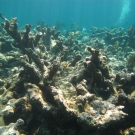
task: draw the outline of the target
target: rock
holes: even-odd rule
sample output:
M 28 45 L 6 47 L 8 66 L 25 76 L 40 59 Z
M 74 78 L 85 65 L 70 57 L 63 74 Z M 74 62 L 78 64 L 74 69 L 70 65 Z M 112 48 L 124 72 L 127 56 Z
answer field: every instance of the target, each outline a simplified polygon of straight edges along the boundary
M 4 82 L 1 78 L 0 81 L 0 87 L 2 87 L 4 85 L 5 81 Z
M 24 125 L 24 121 L 22 119 L 18 119 L 16 123 L 11 123 L 7 126 L 4 126 L 0 127 L 0 134 L 3 135 L 20 135 L 19 131 L 18 131 L 21 127 L 22 126 Z
M 25 83 L 25 88 L 28 93 L 28 94 L 30 101 L 31 104 L 36 107 L 42 112 L 46 113 L 50 111 L 51 111 L 52 107 L 51 104 L 48 103 L 43 95 L 41 90 L 38 88 L 40 87 L 38 87 L 34 84 L 29 83 Z
M 121 108 L 122 110 L 123 106 L 116 106 L 106 101 L 101 101 L 95 100 L 97 101 L 94 101 L 90 104 L 92 105 L 91 112 L 86 112 L 88 111 L 80 113 L 77 118 L 78 124 L 85 129 L 89 130 L 92 129 L 98 130 L 102 130 L 106 128 L 110 125 L 114 125 L 119 123 L 125 119 L 127 115 L 127 114 L 121 111 Z
M 123 135 L 135 135 L 135 127 L 131 127 L 129 128 L 125 130 L 124 129 Z

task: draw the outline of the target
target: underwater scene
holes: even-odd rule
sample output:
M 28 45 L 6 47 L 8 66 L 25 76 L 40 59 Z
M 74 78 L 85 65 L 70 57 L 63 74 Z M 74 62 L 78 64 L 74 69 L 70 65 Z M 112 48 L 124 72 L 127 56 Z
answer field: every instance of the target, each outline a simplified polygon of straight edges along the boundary
M 135 135 L 135 7 L 135 0 L 0 0 L 0 87 L 0 135 Z

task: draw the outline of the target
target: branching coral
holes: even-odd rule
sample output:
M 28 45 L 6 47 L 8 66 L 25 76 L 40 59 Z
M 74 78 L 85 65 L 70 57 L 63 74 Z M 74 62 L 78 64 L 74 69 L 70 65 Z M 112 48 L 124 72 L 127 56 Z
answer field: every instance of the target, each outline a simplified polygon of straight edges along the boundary
M 41 60 L 37 54 L 31 49 L 29 48 L 30 49 L 25 49 L 28 55 L 33 61 L 35 64 L 36 65 L 32 65 L 28 63 L 25 59 L 22 59 L 22 63 L 24 67 L 25 71 L 24 75 L 25 73 L 28 76 L 32 77 L 31 79 L 33 83 L 33 80 L 35 80 L 34 83 L 38 84 L 39 82 L 42 83 L 44 82 L 45 86 L 46 84 L 50 84 L 51 81 L 58 70 L 58 69 L 60 65 L 60 60 L 61 60 L 60 58 L 56 58 L 52 63 L 52 64 L 47 67 L 45 64 L 44 60 Z
M 84 63 L 84 66 L 88 73 L 91 77 L 93 80 L 94 85 L 97 85 L 98 87 L 102 87 L 104 86 L 109 87 L 111 92 L 115 95 L 117 96 L 118 94 L 116 90 L 113 86 L 113 83 L 109 80 L 111 77 L 109 70 L 105 62 L 105 56 L 101 56 L 99 50 L 97 49 L 95 49 L 89 46 L 87 46 L 88 51 L 93 55 L 89 58 L 88 57 Z
M 26 31 L 25 32 L 21 31 L 18 30 L 18 26 L 16 22 L 17 20 L 17 18 L 12 18 L 11 21 L 10 21 L 3 16 L 1 12 L 0 14 L 0 18 L 4 20 L 4 24 L 3 26 L 4 28 L 7 32 L 18 44 L 18 48 L 19 48 L 25 52 L 25 48 L 30 48 L 34 50 L 34 47 L 37 46 L 37 45 L 41 37 L 42 39 L 43 44 L 47 47 L 48 51 L 50 48 L 52 37 L 55 39 L 58 39 L 58 37 L 60 33 L 61 32 L 57 32 L 55 33 L 56 28 L 55 26 L 51 28 L 45 28 L 47 27 L 42 28 L 38 28 L 38 30 L 39 34 L 38 32 L 35 36 L 30 36 L 29 33 L 31 29 L 31 25 L 30 24 L 26 24 L 25 29 L 26 27 Z
M 42 38 L 43 42 L 47 47 L 50 46 L 51 41 L 51 37 L 52 35 L 54 39 L 58 39 L 58 37 L 60 33 L 60 32 L 55 33 L 56 27 L 55 26 L 51 28 L 43 28 L 42 31 L 43 35 Z
M 119 47 L 119 41 L 117 41 L 113 44 L 115 45 L 113 46 L 115 51 L 118 51 Z
M 135 25 L 132 25 L 127 31 L 130 37 L 133 37 L 135 33 Z
M 12 18 L 11 21 L 10 21 L 3 16 L 1 12 L 0 15 L 0 19 L 1 17 L 4 21 L 4 25 L 3 26 L 4 28 L 7 32 L 18 44 L 18 48 L 19 48 L 24 51 L 25 46 L 26 47 L 29 47 L 33 49 L 34 43 L 33 45 L 34 39 L 30 38 L 28 35 L 30 31 L 31 27 L 31 26 L 32 25 L 28 24 L 25 26 L 26 30 L 25 32 L 22 32 L 18 30 L 18 26 L 16 22 L 17 20 L 17 18 Z
M 61 65 L 62 70 L 67 70 L 69 67 L 71 63 L 67 62 L 62 62 Z
M 133 25 L 127 30 L 129 37 L 129 41 L 128 45 L 134 48 L 135 44 L 135 26 Z
M 127 63 L 127 65 L 131 67 L 135 67 L 135 53 L 134 53 L 128 58 Z
M 77 32 L 72 32 L 70 36 L 69 34 L 68 41 L 70 41 L 71 42 L 74 37 L 79 34 L 79 31 L 75 31 Z

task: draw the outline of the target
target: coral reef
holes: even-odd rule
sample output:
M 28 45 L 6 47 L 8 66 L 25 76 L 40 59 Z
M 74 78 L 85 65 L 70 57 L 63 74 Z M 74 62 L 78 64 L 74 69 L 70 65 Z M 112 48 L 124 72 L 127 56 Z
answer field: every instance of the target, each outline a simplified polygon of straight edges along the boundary
M 35 28 L 31 28 L 31 24 L 27 24 L 24 31 L 19 30 L 16 22 L 18 18 L 12 18 L 11 21 L 7 20 L 0 12 L 0 17 L 4 20 L 3 27 L 0 27 L 0 49 L 2 50 L 0 54 L 0 105 L 0 134 L 47 135 L 86 135 L 90 134 L 97 135 L 127 135 L 134 132 L 135 110 L 134 108 L 135 104 L 135 81 L 134 66 L 133 61 L 135 57 L 130 55 L 134 53 L 134 49 L 129 44 L 131 36 L 134 34 L 133 29 L 126 32 L 123 28 L 102 28 L 90 27 L 92 33 L 89 34 L 79 28 L 76 24 L 72 24 L 72 31 L 70 32 L 65 31 L 57 32 L 55 26 L 50 28 L 41 21 Z

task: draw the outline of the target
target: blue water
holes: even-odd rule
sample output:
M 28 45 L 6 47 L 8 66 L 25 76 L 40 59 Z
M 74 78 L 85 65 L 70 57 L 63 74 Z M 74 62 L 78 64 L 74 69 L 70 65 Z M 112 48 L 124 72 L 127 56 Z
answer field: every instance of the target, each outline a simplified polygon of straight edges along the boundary
M 46 24 L 53 25 L 57 22 L 62 22 L 66 24 L 66 27 L 70 27 L 70 26 L 73 22 L 82 27 L 86 28 L 90 26 L 90 25 L 98 27 L 104 27 L 119 26 L 128 27 L 134 24 L 135 22 L 135 14 L 134 16 L 135 10 L 134 6 L 135 4 L 135 0 L 0 0 L 0 12 L 9 19 L 13 17 L 17 17 L 18 19 L 18 23 L 20 27 L 23 26 L 28 23 L 35 25 L 38 21 L 43 20 L 44 20 Z

